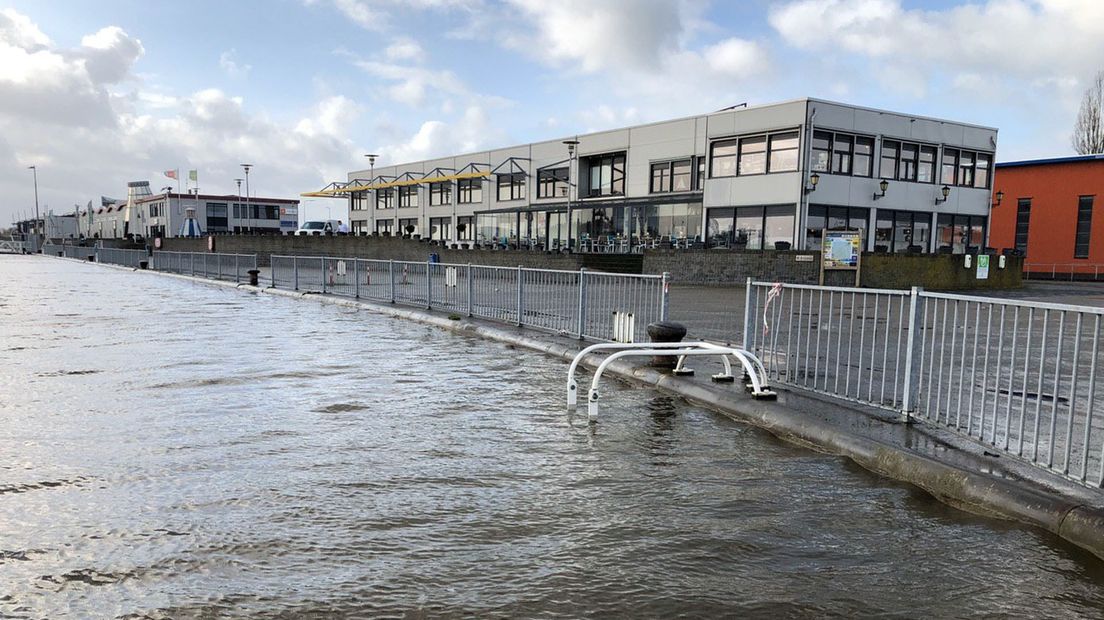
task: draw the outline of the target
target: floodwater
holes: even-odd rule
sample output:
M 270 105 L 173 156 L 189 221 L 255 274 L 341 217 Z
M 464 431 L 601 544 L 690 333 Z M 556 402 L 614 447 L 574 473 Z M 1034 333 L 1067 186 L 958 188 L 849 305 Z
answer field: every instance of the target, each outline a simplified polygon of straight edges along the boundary
M 1104 617 L 1104 563 L 1041 531 L 957 512 L 914 489 L 879 478 L 845 461 L 781 443 L 765 433 L 648 390 L 612 383 L 597 427 L 563 410 L 565 364 L 530 352 L 373 314 L 49 258 L 1 256 L 0 269 L 0 616 L 21 618 L 356 617 L 790 617 L 831 615 L 933 617 Z

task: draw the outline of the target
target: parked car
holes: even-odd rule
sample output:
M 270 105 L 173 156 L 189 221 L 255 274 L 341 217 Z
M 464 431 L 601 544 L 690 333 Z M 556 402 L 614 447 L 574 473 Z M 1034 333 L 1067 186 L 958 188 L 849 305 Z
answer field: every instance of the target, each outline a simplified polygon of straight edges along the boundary
M 297 235 L 309 235 L 316 234 L 337 233 L 339 224 L 337 220 L 315 220 L 313 221 L 304 221 L 297 231 Z

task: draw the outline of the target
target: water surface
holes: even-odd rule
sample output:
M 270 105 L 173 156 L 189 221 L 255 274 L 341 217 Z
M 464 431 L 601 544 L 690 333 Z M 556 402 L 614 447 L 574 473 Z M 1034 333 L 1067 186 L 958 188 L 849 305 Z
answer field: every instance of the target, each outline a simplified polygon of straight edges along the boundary
M 1104 572 L 1099 561 L 1042 531 L 960 513 L 914 489 L 879 478 L 843 460 L 780 443 L 767 434 L 655 392 L 611 383 L 597 428 L 563 411 L 564 364 L 538 354 L 369 313 L 46 258 L 0 256 L 0 563 L 0 616 L 35 618 L 86 617 L 716 617 L 720 616 L 1097 617 L 1104 615 Z

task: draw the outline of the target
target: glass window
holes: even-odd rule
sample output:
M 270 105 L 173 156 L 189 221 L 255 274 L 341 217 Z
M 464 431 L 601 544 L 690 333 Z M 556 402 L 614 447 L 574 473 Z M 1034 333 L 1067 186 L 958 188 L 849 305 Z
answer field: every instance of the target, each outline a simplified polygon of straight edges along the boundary
M 768 171 L 775 172 L 795 171 L 798 167 L 799 147 L 798 131 L 774 134 L 769 137 L 769 145 L 770 153 Z
M 1092 213 L 1094 198 L 1093 196 L 1080 196 L 1078 206 L 1074 257 L 1084 259 L 1089 257 L 1091 234 Z
M 764 232 L 765 248 L 770 249 L 776 249 L 776 243 L 784 242 L 792 244 L 794 233 L 794 208 L 790 206 L 766 206 Z
M 471 179 L 462 179 L 458 181 L 458 203 L 465 204 L 482 203 L 482 179 L 476 178 Z
M 805 243 L 806 249 L 813 250 L 820 250 L 822 243 L 823 233 L 826 223 L 826 210 L 824 206 L 820 205 L 810 205 L 808 208 L 808 214 L 806 220 Z
M 429 188 L 430 190 L 430 206 L 439 206 L 451 204 L 451 183 L 447 182 L 431 183 Z
M 710 247 L 729 247 L 732 243 L 735 212 L 735 208 L 715 208 L 707 210 L 707 236 Z
M 399 200 L 399 207 L 401 208 L 418 207 L 418 185 L 411 185 L 409 186 L 402 186 L 398 188 Z
M 497 175 L 497 200 L 502 201 L 518 200 L 526 198 L 526 175 L 522 173 L 513 173 L 511 174 L 503 174 Z
M 944 148 L 942 163 L 941 182 L 946 185 L 956 185 L 957 177 L 956 177 L 958 153 L 957 149 Z
M 670 162 L 664 162 L 651 165 L 651 193 L 671 192 Z
M 1030 219 L 1031 203 L 1031 198 L 1022 198 L 1018 200 L 1016 225 L 1015 234 L 1015 248 L 1020 251 L 1026 253 L 1028 246 L 1029 223 Z
M 691 181 L 692 161 L 688 159 L 676 161 L 671 163 L 671 191 L 678 192 L 690 191 L 691 187 Z
M 538 170 L 538 198 L 567 197 L 569 185 L 568 180 L 569 171 L 567 167 L 561 168 Z
M 702 156 L 697 156 L 697 171 L 695 189 L 701 191 L 704 187 L 706 168 L 706 158 Z
M 974 181 L 974 187 L 985 189 L 989 187 L 989 180 L 992 155 L 984 153 L 978 153 L 976 159 L 976 171 Z
M 624 195 L 625 169 L 625 153 L 618 154 L 599 156 L 587 158 L 587 162 L 589 169 L 589 190 L 587 195 L 592 197 L 599 196 Z
M 913 213 L 902 211 L 898 211 L 894 213 L 894 239 L 892 251 L 896 253 L 901 253 L 908 252 L 910 244 L 912 246 L 913 222 Z
M 420 234 L 417 218 L 399 218 L 399 227 L 401 235 L 411 235 Z
M 880 177 L 887 179 L 897 179 L 897 163 L 900 146 L 899 142 L 891 140 L 883 140 L 882 145 L 880 171 Z
M 393 207 L 393 188 L 385 188 L 383 189 L 376 190 L 376 195 L 377 209 L 387 209 Z
M 824 131 L 814 131 L 812 142 L 812 170 L 820 172 L 827 172 L 829 169 L 829 164 L 831 157 L 831 153 L 832 133 Z
M 894 211 L 890 210 L 878 209 L 874 233 L 874 248 L 875 252 L 890 252 L 894 246 L 893 242 L 894 226 Z
M 765 173 L 767 164 L 766 151 L 767 140 L 765 136 L 756 136 L 752 137 L 741 138 L 739 144 L 739 156 L 738 175 L 759 174 Z
M 376 220 L 375 225 L 375 229 L 377 233 L 390 235 L 393 231 L 394 223 L 394 219 L 388 219 L 386 220 Z
M 853 147 L 854 138 L 850 136 L 846 136 L 837 134 L 834 139 L 833 145 L 832 164 L 832 173 L 850 175 L 852 170 L 852 160 L 851 158 Z
M 974 179 L 974 168 L 975 154 L 967 151 L 961 151 L 959 155 L 958 180 L 959 184 L 963 186 L 972 186 Z
M 438 218 L 430 218 L 430 240 L 446 241 L 451 240 L 452 236 L 451 229 L 451 218 L 447 217 L 442 217 Z
M 474 216 L 462 216 L 457 218 L 457 241 L 470 241 L 474 239 L 475 231 L 475 220 Z
M 917 181 L 924 183 L 934 183 L 935 163 L 937 153 L 936 147 L 930 146 L 921 146 L 919 152 L 919 161 L 917 169 Z
M 733 139 L 714 142 L 712 146 L 712 160 L 711 177 L 728 177 L 736 175 L 737 140 Z
M 899 155 L 898 174 L 898 179 L 905 181 L 916 181 L 917 177 L 918 149 L 918 145 L 909 143 L 903 143 L 900 147 Z
M 764 211 L 763 207 L 741 207 L 736 209 L 734 232 L 734 245 L 739 248 L 754 249 L 763 249 L 763 223 Z
M 853 167 L 853 175 L 860 176 L 870 177 L 872 174 L 872 162 L 874 139 L 860 136 L 855 138 L 854 144 Z

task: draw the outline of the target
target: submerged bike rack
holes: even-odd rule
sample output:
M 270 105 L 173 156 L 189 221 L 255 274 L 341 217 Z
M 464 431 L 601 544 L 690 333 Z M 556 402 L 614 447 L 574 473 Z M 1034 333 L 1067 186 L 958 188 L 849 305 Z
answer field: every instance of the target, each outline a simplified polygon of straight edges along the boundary
M 584 348 L 575 356 L 568 369 L 567 388 L 567 405 L 570 410 L 577 406 L 578 387 L 575 378 L 576 371 L 582 359 L 591 352 L 608 350 L 615 351 L 601 362 L 595 372 L 588 395 L 588 417 L 592 420 L 596 419 L 599 395 L 598 386 L 602 375 L 610 363 L 623 357 L 638 356 L 679 356 L 673 374 L 684 376 L 692 375 L 694 371 L 684 366 L 685 358 L 695 356 L 720 356 L 725 372 L 711 377 L 714 382 L 734 382 L 730 357 L 737 359 L 742 365 L 748 382 L 746 386 L 757 399 L 773 399 L 777 394 L 768 388 L 765 378 L 767 374 L 760 360 L 753 354 L 745 350 L 703 342 L 684 343 L 600 343 Z

